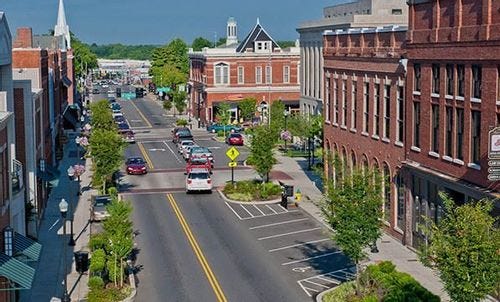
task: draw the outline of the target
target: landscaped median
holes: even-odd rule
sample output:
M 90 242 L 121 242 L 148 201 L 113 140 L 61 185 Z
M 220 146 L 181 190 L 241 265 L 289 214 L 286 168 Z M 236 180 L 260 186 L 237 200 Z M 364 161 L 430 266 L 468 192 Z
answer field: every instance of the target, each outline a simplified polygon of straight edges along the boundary
M 279 202 L 282 190 L 281 185 L 271 182 L 263 182 L 253 179 L 255 180 L 245 180 L 236 182 L 233 184 L 229 182 L 224 187 L 220 192 L 228 201 L 245 203 L 252 202 Z

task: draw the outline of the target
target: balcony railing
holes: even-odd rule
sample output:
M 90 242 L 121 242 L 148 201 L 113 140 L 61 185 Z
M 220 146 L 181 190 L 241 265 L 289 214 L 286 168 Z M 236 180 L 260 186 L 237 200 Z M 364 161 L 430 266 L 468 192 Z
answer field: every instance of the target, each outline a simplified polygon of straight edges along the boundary
M 13 171 L 11 175 L 12 181 L 12 190 L 13 194 L 16 194 L 20 192 L 24 187 L 23 167 L 22 163 L 17 160 L 13 159 Z

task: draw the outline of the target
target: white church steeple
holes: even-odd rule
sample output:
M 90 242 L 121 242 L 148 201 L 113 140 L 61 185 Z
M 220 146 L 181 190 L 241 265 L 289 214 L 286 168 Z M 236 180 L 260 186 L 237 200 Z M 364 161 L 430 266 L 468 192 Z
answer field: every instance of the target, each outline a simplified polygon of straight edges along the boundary
M 227 47 L 229 45 L 236 44 L 238 43 L 237 32 L 237 24 L 236 20 L 232 17 L 230 17 L 227 22 L 227 36 L 226 43 Z
M 54 36 L 61 36 L 61 35 L 65 38 L 66 42 L 66 47 L 67 49 L 71 49 L 70 31 L 66 21 L 65 12 L 64 7 L 63 0 L 59 0 L 59 4 L 57 22 L 54 29 Z

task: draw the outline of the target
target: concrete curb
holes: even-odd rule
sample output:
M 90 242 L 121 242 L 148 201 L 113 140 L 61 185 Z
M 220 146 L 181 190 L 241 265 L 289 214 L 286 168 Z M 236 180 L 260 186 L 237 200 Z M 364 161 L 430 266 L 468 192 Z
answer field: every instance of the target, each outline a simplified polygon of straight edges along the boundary
M 333 288 L 328 289 L 318 294 L 315 299 L 316 302 L 323 302 L 323 297 L 328 293 L 331 291 L 332 291 L 337 287 L 333 287 Z
M 135 273 L 134 275 L 133 273 L 129 275 L 129 280 L 130 286 L 132 290 L 131 294 L 128 297 L 121 301 L 123 302 L 133 302 L 135 301 L 135 297 L 137 293 L 137 291 L 135 279 Z
M 281 202 L 281 199 L 277 199 L 268 201 L 247 201 L 249 202 L 231 200 L 224 195 L 221 190 L 218 189 L 217 191 L 222 198 L 226 201 L 234 204 L 251 205 L 264 205 L 275 204 Z

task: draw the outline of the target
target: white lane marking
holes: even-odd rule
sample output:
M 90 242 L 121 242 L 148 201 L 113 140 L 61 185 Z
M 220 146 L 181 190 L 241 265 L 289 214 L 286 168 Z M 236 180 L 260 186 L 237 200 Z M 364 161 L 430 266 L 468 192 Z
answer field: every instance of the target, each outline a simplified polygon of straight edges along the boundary
M 259 209 L 256 205 L 253 205 L 253 207 L 257 209 L 264 217 L 265 215 L 265 213 Z
M 134 122 L 139 123 L 137 122 L 142 122 L 142 120 L 138 120 L 136 119 L 134 120 L 130 120 L 130 122 Z
M 310 292 L 318 292 L 320 291 L 312 288 L 305 287 L 302 283 L 303 282 L 297 281 L 299 285 L 309 297 L 312 297 L 312 293 L 311 295 Z
M 157 151 L 166 152 L 166 149 L 162 148 L 153 148 L 151 149 L 147 149 L 150 151 Z
M 275 213 L 273 214 L 278 214 L 273 208 L 268 205 L 265 206 L 272 211 L 273 212 Z
M 303 273 L 312 268 L 311 266 L 307 266 L 303 267 L 298 267 L 292 268 L 292 271 L 300 273 Z
M 307 220 L 310 218 L 300 218 L 302 219 L 287 220 L 289 221 L 280 222 L 269 224 L 256 226 L 249 228 L 250 230 L 257 229 L 274 226 L 291 223 Z
M 306 245 L 316 243 L 327 241 L 331 240 L 329 239 L 319 239 L 321 240 L 316 240 L 303 243 L 299 244 L 290 245 L 288 246 L 284 246 L 282 247 L 269 250 L 269 252 L 273 252 L 287 249 L 297 247 Z
M 339 251 L 335 252 L 327 253 L 325 254 L 313 257 L 306 258 L 297 260 L 284 263 L 280 264 L 283 266 L 284 266 L 288 265 L 302 262 L 314 259 L 322 258 L 323 257 L 327 257 L 332 255 L 341 253 L 341 251 Z
M 252 213 L 247 210 L 241 203 L 240 206 L 240 207 L 244 209 L 251 217 L 251 218 L 255 217 Z
M 226 204 L 237 217 L 241 220 L 243 220 L 243 218 L 230 206 L 228 202 L 225 202 Z
M 310 283 L 319 287 L 327 288 L 331 288 L 330 287 L 323 284 L 313 282 L 309 280 L 306 280 L 308 281 L 304 281 Z
M 308 232 L 316 230 L 320 230 L 321 228 L 322 227 L 318 227 L 314 228 L 302 230 L 291 232 L 280 234 L 278 234 L 270 236 L 258 238 L 258 240 L 263 240 L 275 238 L 281 237 L 285 236 L 290 235 L 301 233 Z
M 337 280 L 333 279 L 329 279 L 322 276 L 317 276 L 316 279 L 317 279 L 331 283 L 338 284 L 339 284 L 341 283 Z
M 257 219 L 255 218 L 267 217 L 271 216 L 280 215 L 284 214 L 291 213 L 299 212 L 299 210 L 292 210 L 292 211 L 276 213 L 277 214 L 270 214 L 263 216 L 259 216 L 243 218 L 242 220 Z
M 163 143 L 171 152 L 179 163 L 183 163 L 182 162 L 178 157 L 178 156 L 165 141 Z
M 55 220 L 54 224 L 49 227 L 49 231 L 55 226 L 59 223 L 59 218 L 56 220 Z

